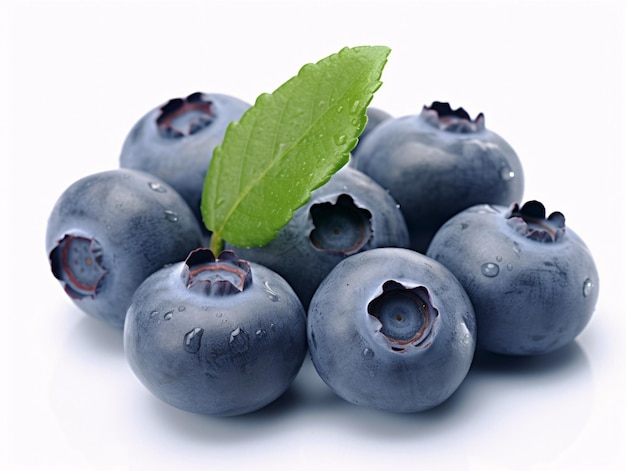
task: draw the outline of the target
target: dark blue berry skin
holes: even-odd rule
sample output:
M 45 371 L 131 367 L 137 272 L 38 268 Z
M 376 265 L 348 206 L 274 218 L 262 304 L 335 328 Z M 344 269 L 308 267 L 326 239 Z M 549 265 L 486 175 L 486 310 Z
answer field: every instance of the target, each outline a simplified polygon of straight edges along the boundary
M 146 173 L 128 169 L 116 169 L 86 176 L 69 186 L 58 199 L 48 219 L 46 234 L 46 249 L 53 275 L 58 279 L 73 302 L 84 312 L 121 329 L 134 290 L 151 274 L 165 265 L 183 260 L 190 251 L 201 246 L 203 238 L 201 227 L 183 198 L 163 181 Z
M 420 253 L 400 248 L 379 248 L 351 256 L 336 266 L 316 291 L 308 310 L 307 333 L 310 354 L 314 365 L 321 378 L 337 395 L 354 404 L 399 413 L 409 413 L 423 411 L 440 405 L 456 391 L 468 373 L 475 350 L 475 318 L 470 300 L 458 281 L 444 266 Z
M 305 312 L 296 295 L 284 279 L 265 267 L 237 259 L 233 252 L 225 251 L 216 260 L 210 249 L 200 249 L 191 253 L 187 260 L 160 270 L 147 279 L 137 290 L 128 312 L 124 332 L 124 345 L 127 358 L 134 373 L 150 392 L 168 404 L 188 412 L 221 416 L 239 415 L 255 411 L 271 403 L 285 392 L 301 368 L 307 350 Z
M 370 176 L 388 190 L 400 205 L 409 229 L 412 249 L 424 253 L 436 231 L 446 220 L 465 208 L 482 203 L 508 205 L 522 198 L 524 183 L 521 162 L 512 147 L 500 136 L 486 128 L 482 113 L 473 121 L 462 107 L 453 111 L 447 103 L 435 102 L 429 107 L 424 107 L 420 114 L 390 119 L 385 121 L 371 131 L 354 157 L 352 165 Z
M 145 171 L 159 177 L 173 187 L 185 199 L 201 222 L 200 201 L 206 173 L 215 147 L 221 143 L 228 125 L 233 121 L 238 121 L 250 105 L 238 98 L 227 95 L 196 92 L 184 98 L 175 98 L 153 109 L 143 116 L 133 127 L 124 141 L 120 157 L 120 166 Z
M 478 347 L 489 352 L 511 355 L 536 355 L 554 351 L 572 342 L 585 327 L 593 313 L 598 297 L 599 282 L 597 269 L 589 250 L 579 236 L 570 228 L 565 226 L 565 217 L 557 211 L 546 218 L 544 205 L 532 200 L 520 208 L 516 203 L 509 207 L 493 205 L 478 205 L 463 211 L 444 224 L 434 237 L 426 254 L 450 268 L 464 286 L 474 305 L 478 328 Z
M 406 224 L 395 200 L 373 180 L 358 170 L 346 166 L 340 170 L 324 185 L 313 192 L 309 201 L 295 212 L 293 218 L 278 234 L 274 240 L 262 247 L 240 248 L 227 244 L 227 248 L 234 249 L 242 258 L 264 265 L 283 276 L 291 285 L 306 308 L 318 285 L 336 264 L 352 254 L 378 247 L 408 247 L 409 242 Z
M 354 156 L 358 155 L 360 147 L 361 147 L 363 142 L 375 127 L 376 127 L 383 122 L 393 117 L 391 114 L 379 108 L 369 106 L 366 111 L 368 120 L 364 129 L 359 137 L 358 142 L 354 149 L 352 150 L 351 154 L 354 158 Z

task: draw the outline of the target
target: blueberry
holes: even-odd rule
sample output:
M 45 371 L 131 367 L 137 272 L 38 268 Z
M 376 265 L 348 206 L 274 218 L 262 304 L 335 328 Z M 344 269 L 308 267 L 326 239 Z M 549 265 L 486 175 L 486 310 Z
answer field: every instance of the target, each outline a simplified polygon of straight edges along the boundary
M 128 169 L 116 169 L 87 176 L 75 182 L 64 191 L 55 204 L 47 222 L 46 247 L 52 272 L 69 296 L 82 311 L 119 328 L 123 325 L 125 314 L 135 288 L 149 275 L 166 264 L 183 260 L 189 252 L 202 244 L 202 233 L 200 225 L 184 200 L 166 182 L 146 173 Z
M 570 228 L 565 226 L 565 217 L 558 211 L 546 217 L 544 204 L 531 200 L 521 207 L 517 203 L 508 207 L 495 205 L 479 205 L 466 209 L 446 222 L 434 237 L 426 254 L 447 266 L 457 277 L 465 288 L 473 303 L 477 319 L 479 348 L 496 353 L 514 355 L 532 355 L 546 353 L 559 349 L 573 341 L 588 323 L 597 303 L 599 283 L 597 270 L 590 252 L 579 236 Z
M 308 310 L 307 333 L 310 355 L 316 370 L 327 385 L 338 395 L 349 402 L 371 408 L 404 413 L 423 411 L 440 405 L 456 391 L 468 373 L 475 350 L 475 317 L 469 298 L 456 278 L 440 263 L 412 250 L 399 248 L 378 248 L 351 256 L 337 265 L 320 285 L 312 299 Z
M 521 199 L 524 185 L 521 163 L 513 148 L 500 136 L 485 128 L 485 120 L 482 113 L 473 121 L 463 108 L 453 110 L 448 103 L 434 102 L 431 106 L 423 108 L 420 114 L 386 120 L 375 128 L 364 141 L 353 161 L 354 166 L 370 176 L 388 190 L 400 205 L 408 226 L 411 239 L 411 248 L 424 253 L 436 231 L 443 223 L 459 211 L 476 204 L 486 203 L 508 205 Z
M 264 265 L 283 276 L 292 286 L 306 308 L 318 285 L 336 264 L 350 255 L 377 247 L 393 246 L 406 248 L 409 242 L 406 224 L 395 200 L 378 184 L 358 170 L 345 166 L 324 185 L 313 192 L 308 203 L 296 211 L 292 219 L 278 234 L 276 238 L 263 247 L 243 248 L 226 245 L 245 259 Z
M 238 259 L 232 251 L 225 251 L 216 259 L 209 248 L 192 251 L 185 261 L 163 268 L 148 278 L 137 290 L 128 311 L 124 332 L 124 348 L 131 368 L 148 390 L 166 403 L 189 412 L 211 415 L 239 415 L 261 409 L 282 395 L 298 373 L 307 351 L 305 312 L 296 295 L 284 279 L 265 267 Z
M 222 142 L 227 126 L 233 121 L 237 121 L 251 105 L 235 97 L 227 95 L 196 92 L 184 98 L 174 98 L 148 112 L 133 127 L 124 141 L 120 157 L 120 166 L 145 171 L 159 177 L 173 187 L 185 199 L 201 222 L 200 201 L 205 178 L 214 148 Z
M 358 143 L 352 151 L 352 157 L 358 155 L 360 147 L 361 147 L 363 142 L 373 129 L 386 120 L 392 118 L 391 114 L 379 108 L 369 106 L 366 111 L 368 120 L 365 127 L 363 131 L 359 137 Z

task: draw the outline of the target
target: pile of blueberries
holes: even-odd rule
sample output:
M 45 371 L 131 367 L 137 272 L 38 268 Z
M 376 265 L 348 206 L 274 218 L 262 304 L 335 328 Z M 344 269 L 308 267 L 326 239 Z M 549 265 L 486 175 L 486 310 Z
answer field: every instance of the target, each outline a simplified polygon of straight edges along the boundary
M 598 298 L 598 274 L 589 250 L 557 211 L 549 214 L 538 200 L 521 204 L 524 186 L 523 169 L 517 154 L 503 138 L 486 128 L 482 113 L 473 120 L 465 110 L 436 101 L 418 114 L 396 118 L 375 107 L 368 108 L 368 123 L 348 163 L 310 197 L 272 242 L 262 247 L 227 247 L 220 255 L 208 250 L 211 234 L 201 222 L 200 203 L 205 177 L 214 148 L 222 142 L 228 123 L 239 120 L 250 104 L 229 95 L 198 93 L 170 100 L 145 114 L 130 131 L 122 147 L 119 168 L 87 176 L 72 184 L 57 200 L 47 223 L 46 248 L 51 270 L 73 302 L 85 313 L 123 330 L 125 354 L 134 373 L 150 392 L 172 406 L 191 412 L 212 415 L 237 415 L 256 411 L 280 397 L 293 382 L 308 354 L 322 380 L 339 396 L 354 404 L 394 412 L 419 412 L 436 407 L 450 397 L 465 379 L 478 349 L 501 355 L 542 355 L 570 344 L 589 322 Z

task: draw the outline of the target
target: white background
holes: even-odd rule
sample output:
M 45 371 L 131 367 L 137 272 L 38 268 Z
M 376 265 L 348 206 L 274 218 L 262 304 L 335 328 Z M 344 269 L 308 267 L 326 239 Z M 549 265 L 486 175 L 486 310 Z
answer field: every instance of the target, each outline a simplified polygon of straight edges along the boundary
M 619 1 L 339 1 L 163 1 L 3 2 L 0 11 L 1 234 L 2 421 L 4 435 L 0 451 L 6 469 L 113 470 L 148 469 L 317 469 L 594 470 L 625 469 L 626 459 L 624 244 L 624 7 Z M 526 199 L 540 199 L 549 211 L 560 210 L 593 252 L 601 275 L 600 298 L 592 321 L 571 347 L 548 357 L 511 361 L 478 361 L 460 390 L 440 408 L 421 414 L 401 416 L 359 409 L 336 398 L 318 378 L 308 362 L 285 397 L 259 413 L 231 419 L 195 416 L 169 407 L 151 396 L 133 375 L 125 361 L 120 333 L 82 314 L 67 298 L 48 269 L 44 245 L 46 219 L 57 197 L 72 182 L 88 174 L 117 167 L 120 148 L 128 130 L 144 113 L 170 98 L 197 91 L 229 93 L 252 103 L 259 93 L 272 91 L 307 62 L 314 62 L 347 46 L 383 44 L 393 49 L 373 104 L 397 116 L 418 113 L 422 106 L 438 99 L 464 108 L 473 116 L 483 111 L 487 126 L 510 142 L 522 159 L 526 176 Z

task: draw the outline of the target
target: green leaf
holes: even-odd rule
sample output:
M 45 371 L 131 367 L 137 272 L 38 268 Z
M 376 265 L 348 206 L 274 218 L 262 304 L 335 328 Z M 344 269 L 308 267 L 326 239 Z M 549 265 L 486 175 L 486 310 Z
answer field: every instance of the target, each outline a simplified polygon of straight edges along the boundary
M 205 225 L 213 234 L 212 248 L 219 249 L 225 240 L 234 245 L 245 247 L 264 245 L 273 239 L 281 228 L 289 222 L 295 211 L 309 200 L 312 191 L 327 182 L 333 174 L 347 163 L 349 156 L 367 122 L 366 110 L 375 92 L 381 85 L 380 78 L 391 49 L 383 46 L 363 46 L 354 48 L 346 48 L 314 64 L 307 64 L 293 77 L 271 94 L 262 94 L 238 122 L 231 123 L 220 146 L 215 149 L 207 174 L 203 191 L 201 209 Z

